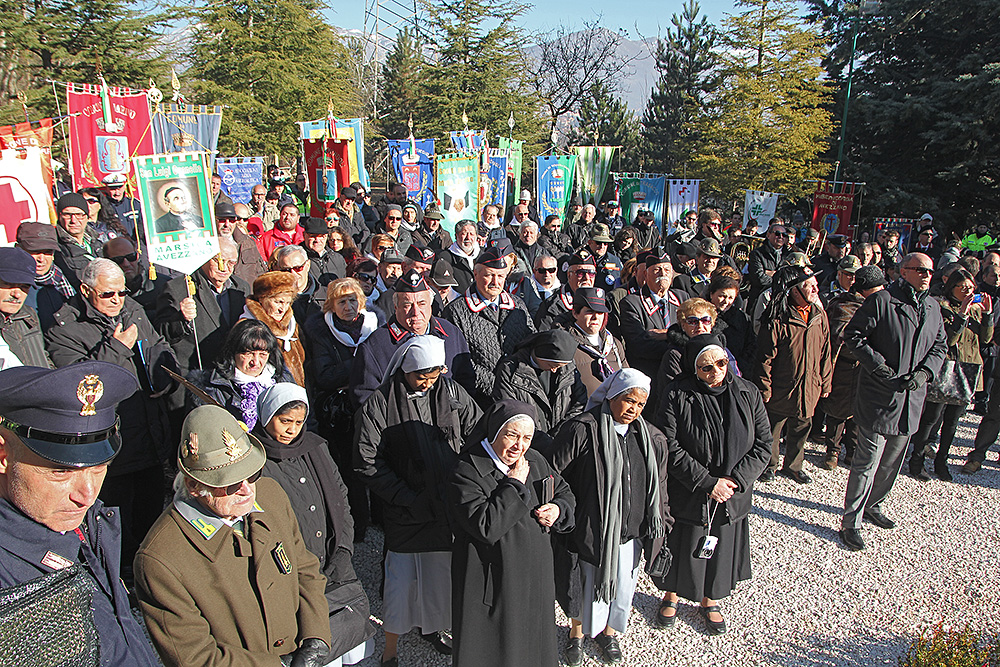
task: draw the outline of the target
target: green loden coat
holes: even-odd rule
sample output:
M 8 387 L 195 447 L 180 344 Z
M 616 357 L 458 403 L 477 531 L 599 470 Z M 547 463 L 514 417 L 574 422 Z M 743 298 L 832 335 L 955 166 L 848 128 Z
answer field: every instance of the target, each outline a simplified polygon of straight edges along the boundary
M 305 548 L 292 507 L 278 483 L 264 476 L 256 484 L 256 509 L 244 518 L 250 543 L 225 525 L 208 539 L 179 513 L 173 504 L 158 519 L 143 542 L 135 559 L 135 580 L 140 603 L 153 643 L 166 666 L 233 667 L 281 667 L 280 655 L 292 653 L 305 638 L 320 638 L 329 645 L 331 640 L 328 607 L 325 596 L 326 579 L 320 574 L 318 559 Z M 281 574 L 274 552 L 280 542 L 290 562 L 289 574 Z

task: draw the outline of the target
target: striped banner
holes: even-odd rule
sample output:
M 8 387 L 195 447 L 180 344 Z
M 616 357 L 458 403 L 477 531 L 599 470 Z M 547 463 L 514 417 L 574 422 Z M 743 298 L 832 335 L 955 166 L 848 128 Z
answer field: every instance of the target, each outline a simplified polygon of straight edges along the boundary
M 584 146 L 574 147 L 577 157 L 576 173 L 577 177 L 577 190 L 581 195 L 584 204 L 591 203 L 596 205 L 600 202 L 610 171 L 612 158 L 617 147 L 600 146 L 582 147 Z

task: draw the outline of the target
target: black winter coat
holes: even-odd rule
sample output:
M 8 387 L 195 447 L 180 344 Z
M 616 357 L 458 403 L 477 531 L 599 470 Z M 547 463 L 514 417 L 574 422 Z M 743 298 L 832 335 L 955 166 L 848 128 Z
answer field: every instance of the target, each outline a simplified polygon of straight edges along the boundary
M 586 404 L 588 393 L 574 361 L 554 371 L 538 371 L 531 364 L 531 349 L 524 348 L 501 359 L 496 368 L 496 379 L 491 391 L 493 400 L 514 399 L 536 407 L 536 431 L 553 434 L 563 421 L 582 412 Z M 551 373 L 555 389 L 555 399 L 551 400 L 542 387 L 539 377 L 540 372 Z
M 10 316 L 0 314 L 0 336 L 20 362 L 26 366 L 35 366 L 45 368 L 54 367 L 45 349 L 45 340 L 37 313 L 27 305 L 23 305 L 18 312 Z

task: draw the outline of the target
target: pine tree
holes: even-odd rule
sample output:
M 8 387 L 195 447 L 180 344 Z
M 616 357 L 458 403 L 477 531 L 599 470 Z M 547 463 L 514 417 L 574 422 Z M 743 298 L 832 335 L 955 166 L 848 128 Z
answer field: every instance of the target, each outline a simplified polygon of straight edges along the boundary
M 20 91 L 26 94 L 29 113 L 33 119 L 57 114 L 57 104 L 47 80 L 98 84 L 97 73 L 102 72 L 110 85 L 146 88 L 150 78 L 162 78 L 169 64 L 160 35 L 168 16 L 154 12 L 139 13 L 120 0 L 56 0 L 52 1 L 0 0 L 0 123 L 24 121 L 24 112 L 16 96 Z M 64 101 L 66 92 L 57 89 Z
M 224 113 L 218 148 L 225 154 L 289 154 L 295 152 L 298 135 L 296 122 L 326 117 L 329 102 L 336 116 L 350 116 L 358 112 L 358 99 L 347 64 L 348 51 L 320 15 L 323 5 L 317 0 L 212 0 L 207 7 L 199 8 L 190 57 L 192 65 L 187 75 L 195 79 L 192 101 L 207 104 L 224 104 L 231 107 Z
M 378 121 L 376 131 L 382 136 L 389 139 L 401 139 L 407 137 L 409 133 L 407 122 L 421 95 L 425 64 L 422 53 L 422 45 L 409 29 L 404 29 L 398 36 L 392 52 L 388 55 L 383 71 L 378 107 Z
M 623 171 L 635 171 L 639 169 L 638 132 L 638 123 L 626 104 L 612 95 L 605 85 L 598 83 L 591 87 L 590 94 L 582 99 L 578 124 L 569 134 L 569 145 L 574 146 L 619 146 L 616 162 Z
M 803 180 L 827 177 L 832 174 L 831 165 L 820 160 L 834 128 L 829 108 L 830 92 L 824 81 L 820 62 L 823 52 L 823 42 L 815 27 L 807 24 L 798 15 L 798 4 L 791 0 L 740 0 L 739 5 L 748 9 L 742 13 L 728 17 L 724 23 L 722 82 L 709 112 L 698 121 L 699 140 L 691 164 L 693 173 L 706 180 L 705 189 L 730 199 L 739 199 L 746 188 L 764 188 L 793 197 L 803 195 L 812 188 Z
M 705 99 L 717 88 L 717 67 L 719 59 L 714 50 L 718 34 L 706 17 L 697 18 L 701 8 L 696 0 L 687 0 L 680 15 L 674 14 L 665 38 L 657 41 L 655 57 L 659 79 L 653 90 L 642 119 L 642 130 L 644 169 L 653 172 L 678 173 L 680 166 L 691 158 L 691 150 L 697 142 L 697 120 L 704 112 Z

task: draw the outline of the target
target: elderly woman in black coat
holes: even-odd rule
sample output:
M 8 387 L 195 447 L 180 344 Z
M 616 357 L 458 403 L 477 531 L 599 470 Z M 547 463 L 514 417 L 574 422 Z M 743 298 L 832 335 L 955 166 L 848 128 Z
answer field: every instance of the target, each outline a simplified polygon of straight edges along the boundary
M 288 496 L 297 519 L 306 548 L 318 557 L 322 574 L 327 578 L 326 596 L 330 609 L 332 644 L 325 667 L 337 667 L 355 664 L 372 653 L 375 630 L 368 620 L 369 603 L 352 565 L 354 531 L 344 483 L 323 438 L 303 428 L 310 409 L 305 389 L 292 382 L 281 382 L 263 391 L 258 398 L 258 422 L 252 433 L 262 444 L 267 457 L 261 473 L 278 482 Z
M 450 641 L 444 631 L 451 629 L 451 553 L 453 537 L 447 514 L 446 489 L 464 443 L 481 417 L 481 410 L 466 391 L 447 375 L 445 342 L 436 336 L 424 335 L 410 337 L 392 356 L 381 384 L 366 400 L 355 417 L 356 440 L 355 469 L 364 477 L 372 493 L 382 499 L 385 542 L 383 620 L 386 644 L 381 663 L 395 664 L 398 636 L 415 628 L 442 653 L 451 653 Z
M 535 429 L 532 405 L 506 399 L 490 405 L 460 457 L 450 488 L 450 509 L 455 530 L 452 567 L 454 632 L 453 667 L 491 665 L 498 667 L 556 666 L 558 660 L 554 611 L 555 590 L 550 530 L 561 533 L 573 529 L 575 500 L 566 482 L 552 469 L 544 457 L 531 447 Z
M 583 635 L 593 636 L 608 663 L 621 661 L 622 655 L 615 633 L 626 629 L 639 569 L 641 551 L 646 550 L 647 562 L 655 561 L 672 522 L 668 508 L 666 480 L 666 443 L 661 433 L 640 417 L 649 393 L 650 378 L 638 370 L 627 368 L 610 375 L 592 395 L 585 412 L 566 421 L 556 434 L 549 458 L 555 470 L 563 475 L 576 497 L 575 528 L 557 553 L 559 602 L 571 620 L 570 641 L 565 657 L 566 665 L 579 665 L 582 660 Z M 575 573 L 566 573 L 575 563 L 578 567 Z
M 673 626 L 677 611 L 678 597 L 699 601 L 711 635 L 723 634 L 727 629 L 717 602 L 730 594 L 738 582 L 751 578 L 748 515 L 751 507 L 753 483 L 768 464 L 771 440 L 769 421 L 758 388 L 732 372 L 728 353 L 718 335 L 705 334 L 692 337 L 685 349 L 682 375 L 665 389 L 662 414 L 655 415 L 669 446 L 670 466 L 671 511 L 677 522 L 667 541 L 673 561 L 665 577 L 654 577 L 654 583 L 665 593 L 656 618 L 659 627 Z M 713 554 L 702 548 L 708 535 L 718 539 Z

